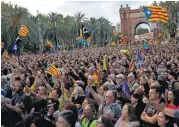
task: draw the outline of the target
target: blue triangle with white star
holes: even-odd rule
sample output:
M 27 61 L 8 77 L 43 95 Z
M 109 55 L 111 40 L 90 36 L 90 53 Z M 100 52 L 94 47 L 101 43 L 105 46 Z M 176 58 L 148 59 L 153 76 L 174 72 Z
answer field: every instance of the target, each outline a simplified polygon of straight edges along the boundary
M 143 7 L 143 10 L 146 16 L 147 20 L 149 20 L 152 14 L 152 11 L 147 8 L 148 7 Z

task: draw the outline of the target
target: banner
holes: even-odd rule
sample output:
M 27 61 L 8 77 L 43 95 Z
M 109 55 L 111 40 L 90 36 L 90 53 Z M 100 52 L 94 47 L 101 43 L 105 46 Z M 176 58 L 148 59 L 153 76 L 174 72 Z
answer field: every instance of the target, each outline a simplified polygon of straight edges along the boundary
M 149 32 L 151 33 L 148 33 L 140 35 L 135 35 L 135 41 L 141 41 L 147 39 L 152 39 L 153 37 L 153 32 Z

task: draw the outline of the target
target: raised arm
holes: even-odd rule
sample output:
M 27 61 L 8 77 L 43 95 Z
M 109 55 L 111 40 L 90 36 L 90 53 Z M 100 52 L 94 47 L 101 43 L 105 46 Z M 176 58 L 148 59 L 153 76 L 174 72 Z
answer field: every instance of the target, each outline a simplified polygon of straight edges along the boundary
M 94 99 L 99 106 L 104 100 L 104 99 L 97 94 L 93 89 L 91 85 L 90 87 L 89 85 L 90 91 Z

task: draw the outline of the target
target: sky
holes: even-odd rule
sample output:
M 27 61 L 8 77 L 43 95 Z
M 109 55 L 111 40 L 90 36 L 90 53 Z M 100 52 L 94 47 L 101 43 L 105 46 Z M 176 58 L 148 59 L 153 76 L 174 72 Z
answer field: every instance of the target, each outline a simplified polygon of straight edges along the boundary
M 115 26 L 119 23 L 120 23 L 119 10 L 119 9 L 122 4 L 125 8 L 127 3 L 131 9 L 136 9 L 140 7 L 141 6 L 149 5 L 153 3 L 153 1 L 73 1 L 57 0 L 1 0 L 7 3 L 10 1 L 12 5 L 13 4 L 16 4 L 21 6 L 27 8 L 32 15 L 37 15 L 37 9 L 40 13 L 47 14 L 51 12 L 56 12 L 64 15 L 65 16 L 69 15 L 72 16 L 79 12 L 85 13 L 85 14 L 87 18 L 91 17 L 100 18 L 98 17 L 103 17 L 107 19 Z

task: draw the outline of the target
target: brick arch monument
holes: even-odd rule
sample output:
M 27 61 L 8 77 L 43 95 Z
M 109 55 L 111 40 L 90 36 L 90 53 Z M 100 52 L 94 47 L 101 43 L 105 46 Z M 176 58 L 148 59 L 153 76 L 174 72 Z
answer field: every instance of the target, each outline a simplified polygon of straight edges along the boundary
M 142 23 L 149 24 L 149 23 L 146 19 L 145 14 L 142 10 L 142 8 L 131 10 L 129 6 L 128 5 L 127 3 L 125 8 L 124 6 L 123 8 L 122 4 L 119 10 L 121 22 L 121 33 L 126 36 L 127 36 L 127 41 L 131 41 L 132 43 L 135 42 L 135 34 L 136 34 L 135 30 L 138 25 Z

